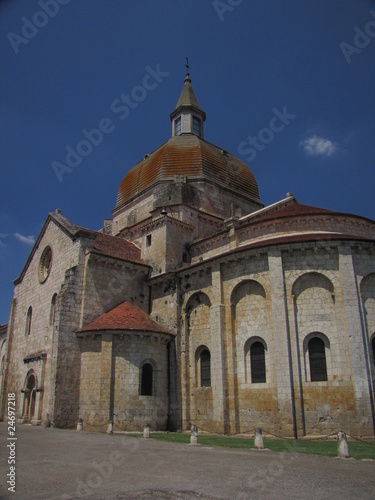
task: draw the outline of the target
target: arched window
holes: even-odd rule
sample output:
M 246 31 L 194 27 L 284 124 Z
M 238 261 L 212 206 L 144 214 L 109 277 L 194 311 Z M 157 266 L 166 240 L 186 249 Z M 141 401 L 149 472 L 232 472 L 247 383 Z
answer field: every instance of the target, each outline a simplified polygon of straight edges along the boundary
M 325 349 L 325 345 L 323 340 L 317 337 L 312 337 L 308 343 L 308 347 L 310 370 L 310 379 L 312 382 L 317 381 L 328 381 L 327 370 Z
M 211 385 L 211 380 L 210 359 L 210 353 L 208 349 L 204 349 L 200 354 L 200 375 L 201 387 L 210 387 Z
M 57 295 L 56 293 L 55 293 L 52 298 L 51 302 L 50 311 L 50 318 L 49 322 L 50 326 L 53 326 L 55 318 L 56 301 Z
M 25 333 L 26 336 L 30 335 L 31 330 L 32 312 L 32 307 L 30 306 L 27 312 L 26 324 Z
M 150 363 L 146 363 L 142 366 L 141 379 L 141 395 L 146 396 L 152 396 L 153 394 L 153 368 L 151 364 Z
M 266 383 L 266 373 L 265 354 L 265 350 L 264 346 L 261 342 L 257 341 L 252 344 L 250 348 L 250 353 L 251 375 L 251 383 Z

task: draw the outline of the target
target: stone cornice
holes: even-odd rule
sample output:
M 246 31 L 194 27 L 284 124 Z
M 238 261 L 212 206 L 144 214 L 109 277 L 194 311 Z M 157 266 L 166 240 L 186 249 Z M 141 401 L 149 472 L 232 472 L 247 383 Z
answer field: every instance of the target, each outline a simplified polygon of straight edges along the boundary
M 192 225 L 175 218 L 168 214 L 166 215 L 161 216 L 148 224 L 147 224 L 141 228 L 140 229 L 140 233 L 143 234 L 150 231 L 162 226 L 168 223 L 170 224 L 174 224 L 189 230 L 189 231 L 193 231 L 195 229 Z

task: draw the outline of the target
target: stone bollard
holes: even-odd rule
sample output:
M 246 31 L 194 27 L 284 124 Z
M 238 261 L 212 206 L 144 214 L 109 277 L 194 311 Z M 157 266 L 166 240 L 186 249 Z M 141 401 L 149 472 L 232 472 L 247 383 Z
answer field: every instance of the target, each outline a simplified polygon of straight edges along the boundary
M 78 421 L 77 425 L 77 429 L 75 430 L 79 431 L 83 431 L 83 422 L 82 418 L 79 418 Z
M 264 446 L 262 432 L 261 428 L 255 428 L 254 433 L 254 448 L 257 449 L 264 449 Z
M 193 445 L 197 445 L 198 443 L 198 430 L 197 426 L 193 425 L 191 427 L 191 433 L 190 444 Z
M 109 421 L 106 433 L 109 435 L 113 434 L 113 422 L 111 421 Z
M 337 438 L 338 444 L 337 452 L 337 456 L 341 458 L 349 458 L 349 449 L 347 441 L 346 434 L 343 432 L 338 432 Z
M 145 424 L 143 434 L 143 438 L 147 439 L 150 438 L 150 426 L 149 424 Z

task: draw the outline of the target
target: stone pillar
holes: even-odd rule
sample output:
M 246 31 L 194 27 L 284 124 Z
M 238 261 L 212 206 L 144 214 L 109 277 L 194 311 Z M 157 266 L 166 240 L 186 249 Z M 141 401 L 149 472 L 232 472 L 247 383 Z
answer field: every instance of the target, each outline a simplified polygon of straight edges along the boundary
M 180 348 L 180 362 L 181 384 L 181 410 L 182 430 L 186 430 L 190 421 L 190 400 L 191 396 L 190 391 L 190 372 L 189 366 L 190 362 L 189 341 L 189 332 L 188 319 L 185 308 L 182 312 L 183 320 L 181 323 Z
M 100 374 L 99 391 L 100 389 L 101 418 L 103 421 L 112 422 L 113 416 L 113 390 L 112 367 L 113 362 L 112 347 L 112 333 L 106 332 L 102 334 L 101 345 Z
M 275 363 L 275 381 L 277 385 L 277 396 L 280 424 L 280 428 L 279 432 L 284 435 L 297 437 L 297 419 L 296 415 L 293 376 L 292 352 L 289 325 L 289 319 L 287 313 L 287 302 L 284 278 L 283 264 L 281 252 L 277 250 L 271 250 L 268 254 L 269 271 L 271 291 L 272 315 L 274 346 L 277 356 Z
M 226 365 L 225 361 L 226 357 L 225 346 L 224 315 L 224 306 L 222 302 L 222 290 L 220 264 L 216 264 L 212 269 L 212 302 L 210 314 L 211 321 L 211 383 L 213 391 L 213 419 L 216 432 L 225 433 L 225 385 Z
M 238 390 L 237 367 L 236 338 L 234 313 L 235 315 L 235 306 L 229 302 L 225 308 L 225 328 L 226 340 L 225 344 L 226 352 L 226 377 L 225 424 L 225 433 L 240 433 Z
M 364 325 L 362 324 L 360 312 L 360 301 L 353 261 L 352 252 L 350 246 L 343 246 L 339 248 L 339 266 L 343 288 L 344 308 L 346 316 L 347 332 L 349 344 L 352 376 L 353 389 L 356 400 L 356 418 L 349 420 L 349 427 L 351 435 L 369 435 L 374 433 L 374 411 L 371 394 L 370 383 L 370 368 L 366 351 L 366 347 L 367 343 L 365 337 Z
M 42 422 L 42 411 L 44 395 L 45 378 L 46 362 L 46 357 L 44 354 L 38 361 L 41 365 L 38 380 L 38 387 L 36 387 L 36 392 L 35 407 L 34 416 L 31 422 L 34 425 L 40 425 Z

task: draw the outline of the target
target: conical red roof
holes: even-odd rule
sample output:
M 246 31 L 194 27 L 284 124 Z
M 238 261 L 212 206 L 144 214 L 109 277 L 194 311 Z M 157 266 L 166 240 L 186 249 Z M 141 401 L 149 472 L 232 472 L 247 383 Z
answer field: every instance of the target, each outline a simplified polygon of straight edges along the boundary
M 121 330 L 142 331 L 160 333 L 174 334 L 156 322 L 147 314 L 129 301 L 126 301 L 112 309 L 81 329 L 82 332 L 87 331 L 110 330 Z

